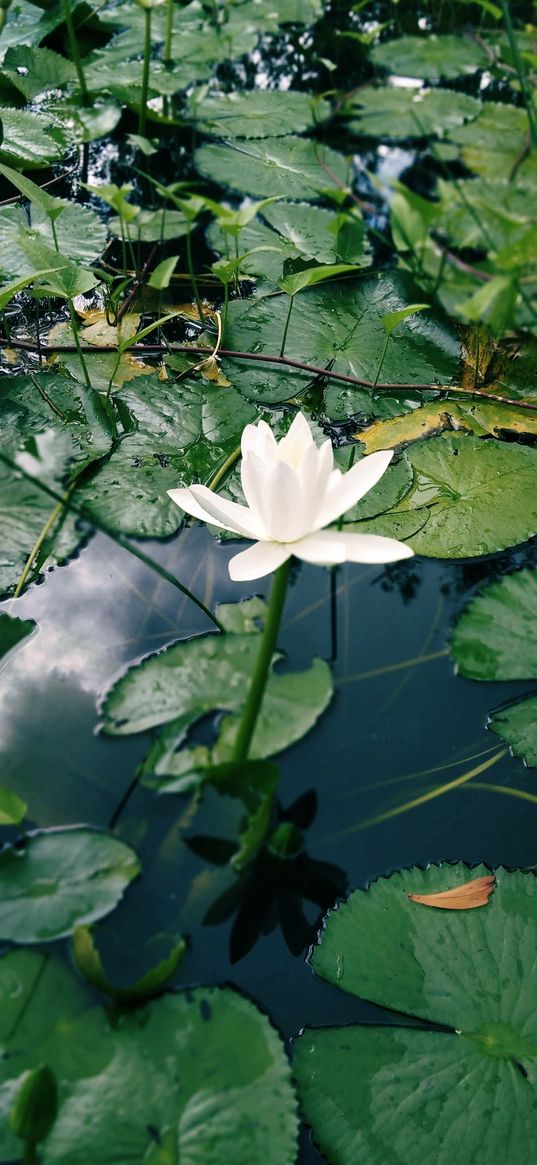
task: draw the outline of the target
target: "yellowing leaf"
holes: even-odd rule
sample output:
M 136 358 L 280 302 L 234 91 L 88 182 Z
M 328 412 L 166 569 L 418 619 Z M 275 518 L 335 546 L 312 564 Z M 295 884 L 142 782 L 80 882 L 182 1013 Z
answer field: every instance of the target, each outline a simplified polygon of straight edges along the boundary
M 422 905 L 439 909 L 462 910 L 474 909 L 487 904 L 495 888 L 495 878 L 493 874 L 475 879 L 449 890 L 426 895 L 407 894 L 408 898 L 412 901 Z
M 468 395 L 467 400 L 455 401 L 430 402 L 409 413 L 382 421 L 377 421 L 353 436 L 364 445 L 366 454 L 381 450 L 409 444 L 422 438 L 437 435 L 446 430 L 466 431 L 478 436 L 492 435 L 499 438 L 506 431 L 520 434 L 537 435 L 537 412 L 486 400 L 471 399 Z
M 231 383 L 222 372 L 215 357 L 211 356 L 203 361 L 195 367 L 201 374 L 204 379 L 219 386 L 226 387 L 230 387 Z

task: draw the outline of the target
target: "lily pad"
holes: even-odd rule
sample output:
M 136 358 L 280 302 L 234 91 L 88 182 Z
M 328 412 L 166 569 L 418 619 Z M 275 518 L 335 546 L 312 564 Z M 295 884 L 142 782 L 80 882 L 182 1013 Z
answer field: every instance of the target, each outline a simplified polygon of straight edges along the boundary
M 517 183 L 526 179 L 534 186 L 537 179 L 537 168 L 533 156 L 525 158 L 528 123 L 526 111 L 522 108 L 494 102 L 485 102 L 478 118 L 469 125 L 460 127 L 452 133 L 451 140 L 459 145 L 462 159 L 469 169 L 488 179 L 509 181 L 516 167 Z
M 233 92 L 229 94 L 220 93 L 200 98 L 194 93 L 187 107 L 186 114 L 198 129 L 207 134 L 224 138 L 262 138 L 277 137 L 303 132 L 328 117 L 329 108 L 327 103 L 316 101 L 313 95 L 296 91 L 256 90 L 247 93 Z
M 128 434 L 111 456 L 80 489 L 77 495 L 89 516 L 94 515 L 112 529 L 143 537 L 163 537 L 175 532 L 183 520 L 181 510 L 167 497 L 167 490 L 197 482 L 207 482 L 232 451 L 239 447 L 243 427 L 257 418 L 257 410 L 233 389 L 206 384 L 163 382 L 151 376 L 138 377 L 122 390 L 115 400 Z
M 2 611 L 0 614 L 0 661 L 3 661 L 26 640 L 35 634 L 37 627 L 36 623 L 32 620 L 24 620 Z
M 418 313 L 404 322 L 386 346 L 385 315 L 403 308 L 416 299 L 416 287 L 404 274 L 383 274 L 379 276 L 354 278 L 307 290 L 295 296 L 285 344 L 285 356 L 311 365 L 362 378 L 373 383 L 381 370 L 381 380 L 395 385 L 416 382 L 445 385 L 456 375 L 460 344 L 448 321 L 433 311 Z M 288 297 L 282 296 L 231 304 L 225 347 L 268 355 L 279 354 L 289 306 Z M 294 397 L 314 379 L 313 374 L 289 368 L 285 370 L 265 364 L 234 359 L 225 363 L 226 371 L 235 386 L 248 397 L 274 403 Z
M 537 679 L 537 627 L 535 615 L 537 608 L 537 572 L 530 569 L 523 569 L 491 584 L 470 603 L 459 619 L 453 632 L 451 650 L 459 671 L 462 675 L 476 680 L 495 681 Z
M 47 942 L 69 935 L 77 925 L 94 921 L 109 913 L 117 905 L 130 881 L 141 871 L 135 852 L 111 835 L 82 827 L 69 829 L 47 830 L 28 835 L 14 846 L 6 846 L 0 854 L 0 938 L 15 941 L 20 944 Z
M 334 181 L 323 167 L 323 163 L 332 171 L 336 180 L 346 184 L 348 177 L 348 167 L 344 158 L 319 142 L 294 136 L 283 137 L 265 138 L 258 144 L 252 141 L 238 145 L 230 143 L 224 145 L 210 144 L 201 147 L 195 154 L 195 167 L 204 175 L 220 185 L 249 194 L 257 198 L 277 196 L 316 202 L 323 190 L 334 187 Z
M 490 585 L 470 603 L 459 619 L 453 632 L 451 649 L 453 657 L 461 674 L 472 679 L 494 681 L 537 679 L 537 640 L 535 618 L 537 599 L 537 572 L 526 568 Z M 531 696 L 492 714 L 488 724 L 492 730 L 508 743 L 514 755 L 521 756 L 529 767 L 537 767 L 537 697 Z
M 423 36 L 405 36 L 379 44 L 372 49 L 371 58 L 376 67 L 389 70 L 390 74 L 436 81 L 445 78 L 453 78 L 472 73 L 479 69 L 488 67 L 489 62 L 485 50 L 476 40 L 458 35 L 438 35 L 430 34 Z
M 479 101 L 465 94 L 441 89 L 413 89 L 365 87 L 359 91 L 345 110 L 354 116 L 348 127 L 353 132 L 358 134 L 401 139 L 441 136 L 477 117 L 483 107 Z
M 33 564 L 27 578 L 27 583 L 34 581 L 43 571 L 66 562 L 76 553 L 88 535 L 87 529 L 68 511 L 58 512 L 54 520 L 55 503 L 45 492 L 36 485 L 0 464 L 0 509 L 2 513 L 2 552 L 0 560 L 0 595 L 8 594 L 16 588 L 30 553 L 48 524 L 46 536 L 34 558 Z
M 0 995 L 3 1035 L 2 1075 L 4 1083 L 0 1090 L 0 1111 L 6 1119 L 23 1069 L 47 1062 L 60 1084 L 60 1109 L 51 1133 L 40 1149 L 43 1165 L 86 1165 L 89 1155 L 104 1165 L 138 1165 L 142 1159 L 155 1162 L 181 1160 L 208 1165 L 250 1165 L 255 1159 L 270 1165 L 293 1165 L 297 1138 L 296 1102 L 289 1067 L 280 1038 L 255 1005 L 230 989 L 208 988 L 165 996 L 142 1007 L 112 1016 L 92 1003 L 87 992 L 59 959 L 27 951 L 14 951 L 0 961 Z M 7 1163 L 20 1157 L 20 1144 L 9 1130 L 7 1119 L 0 1121 L 0 1161 Z
M 61 123 L 38 111 L 12 108 L 7 108 L 3 106 L 1 110 L 1 120 L 3 128 L 3 139 L 0 146 L 0 159 L 11 165 L 24 169 L 38 168 L 46 164 L 60 161 L 70 142 L 70 135 Z
M 537 451 L 530 447 L 460 434 L 449 434 L 414 443 L 408 453 L 414 472 L 414 485 L 400 504 L 399 511 L 422 510 L 429 512 L 426 528 L 411 539 L 412 549 L 429 557 L 461 558 L 488 554 L 525 541 L 537 533 Z
M 318 975 L 344 990 L 402 1014 L 386 1025 L 307 1030 L 296 1040 L 295 1068 L 305 1115 L 330 1165 L 354 1165 L 360 1158 L 373 1165 L 394 1161 L 416 1165 L 424 1159 L 447 1163 L 461 1153 L 474 1165 L 525 1165 L 537 1130 L 535 1088 L 537 1081 L 537 1022 L 534 1005 L 534 948 L 537 941 L 537 881 L 532 873 L 496 871 L 496 889 L 487 905 L 473 910 L 429 909 L 409 900 L 408 893 L 428 894 L 451 889 L 489 871 L 458 864 L 405 871 L 374 883 L 366 892 L 358 890 L 328 918 L 311 960 Z M 430 1025 L 445 1025 L 445 1030 L 427 1030 Z M 416 1026 L 416 1016 L 428 1024 Z
M 226 629 L 222 632 L 199 636 L 176 643 L 134 665 L 119 679 L 105 698 L 103 705 L 103 731 L 109 735 L 127 735 L 160 725 L 171 725 L 162 754 L 172 758 L 190 726 L 201 717 L 217 710 L 236 713 L 243 707 L 259 645 L 259 619 L 264 617 L 266 607 L 257 600 L 239 604 L 221 605 L 218 609 L 218 616 Z M 253 755 L 258 758 L 269 756 L 301 738 L 313 725 L 328 705 L 333 691 L 330 669 L 324 661 L 315 658 L 310 667 L 299 673 L 275 672 L 269 678 L 255 739 Z M 222 736 L 227 746 L 211 759 L 213 764 L 229 760 L 236 723 L 224 725 Z M 174 775 L 167 763 L 160 775 Z

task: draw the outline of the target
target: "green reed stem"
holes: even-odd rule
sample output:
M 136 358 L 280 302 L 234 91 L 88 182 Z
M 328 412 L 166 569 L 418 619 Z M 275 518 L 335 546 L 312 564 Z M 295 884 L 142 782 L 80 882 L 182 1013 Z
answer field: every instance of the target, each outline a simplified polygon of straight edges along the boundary
M 289 308 L 286 319 L 279 355 L 282 357 L 284 356 L 286 342 L 287 338 L 288 330 L 290 322 L 294 299 L 294 296 L 290 296 Z
M 190 222 L 187 222 L 186 240 L 187 262 L 195 302 L 200 322 L 203 323 L 203 309 L 195 272 L 193 260 L 191 234 L 192 234 Z
M 500 0 L 506 33 L 511 50 L 526 109 L 533 147 L 537 146 L 537 123 L 532 91 L 528 81 L 527 75 L 512 22 L 511 17 L 509 0 Z
M 26 1141 L 24 1145 L 23 1161 L 23 1165 L 37 1165 L 37 1157 L 36 1146 L 34 1142 Z
M 140 102 L 138 129 L 139 136 L 146 137 L 147 106 L 148 100 L 151 54 L 151 7 L 144 7 L 144 54 L 143 63 L 142 86 Z
M 71 10 L 70 0 L 63 0 L 63 9 L 65 22 L 67 30 L 71 55 L 77 74 L 82 97 L 82 101 L 85 106 L 89 106 L 91 103 L 84 72 Z
M 239 763 L 247 759 L 261 706 L 263 697 L 268 679 L 285 601 L 291 563 L 289 558 L 274 574 L 267 614 L 251 681 L 243 711 L 240 719 L 232 757 L 232 761 Z

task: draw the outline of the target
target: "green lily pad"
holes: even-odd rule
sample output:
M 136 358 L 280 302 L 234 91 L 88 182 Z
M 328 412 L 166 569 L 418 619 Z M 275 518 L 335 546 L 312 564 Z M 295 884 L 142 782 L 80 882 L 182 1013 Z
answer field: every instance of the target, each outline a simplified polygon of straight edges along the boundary
M 76 80 L 77 74 L 73 63 L 51 49 L 34 47 L 26 43 L 8 48 L 3 61 L 2 74 L 28 100 L 32 100 L 38 95 L 50 90 L 56 90 Z
M 537 768 L 537 696 L 527 697 L 507 708 L 492 714 L 489 719 L 489 727 L 508 744 L 511 752 L 514 756 L 522 758 L 527 766 L 533 768 Z
M 416 302 L 416 287 L 404 274 L 384 273 L 378 276 L 347 279 L 304 291 L 295 296 L 285 344 L 285 356 L 308 364 L 374 382 L 380 368 L 382 381 L 397 384 L 418 382 L 444 385 L 455 376 L 461 347 L 455 332 L 444 318 L 433 311 L 418 313 L 403 323 L 386 347 L 386 333 L 383 323 L 384 316 L 407 306 L 409 301 Z M 233 303 L 230 308 L 226 347 L 269 355 L 279 354 L 290 301 L 284 296 Z M 236 387 L 248 397 L 274 403 L 294 397 L 314 379 L 314 374 L 289 368 L 283 369 L 266 364 L 233 359 L 224 362 L 226 373 Z
M 488 872 L 482 866 L 472 870 L 460 863 L 402 872 L 355 893 L 328 918 L 312 958 L 315 973 L 344 990 L 401 1013 L 394 1025 L 307 1030 L 297 1039 L 294 1065 L 305 1115 L 329 1165 L 352 1165 L 362 1159 L 373 1165 L 391 1162 L 451 1161 L 460 1153 L 474 1165 L 525 1165 L 537 1130 L 535 1091 L 537 1080 L 537 1020 L 534 1005 L 534 950 L 537 939 L 537 881 L 532 873 L 497 871 L 495 892 L 487 905 L 473 910 L 430 909 L 409 900 L 408 893 L 427 894 L 446 891 Z M 412 1025 L 415 1016 L 430 1024 L 447 1026 L 443 1032 Z
M 1 120 L 3 128 L 3 139 L 0 146 L 0 159 L 17 168 L 25 169 L 38 168 L 46 164 L 60 161 L 70 142 L 70 135 L 61 123 L 38 111 L 1 107 Z
M 113 1015 L 92 1004 L 87 992 L 62 962 L 27 951 L 14 951 L 0 961 L 0 993 L 3 1047 L 0 1095 L 0 1113 L 7 1118 L 22 1070 L 44 1062 L 52 1069 L 60 1085 L 60 1109 L 52 1131 L 39 1150 L 44 1165 L 87 1165 L 88 1154 L 102 1165 L 138 1165 L 143 1159 L 155 1165 L 188 1160 L 196 1165 L 249 1165 L 258 1160 L 270 1165 L 292 1165 L 296 1152 L 297 1130 L 296 1104 L 289 1066 L 280 1037 L 254 1005 L 231 989 L 205 988 L 165 996 L 141 1007 Z M 7 1119 L 0 1121 L 0 1161 L 7 1163 L 20 1157 L 20 1144 L 9 1130 Z
M 488 554 L 525 541 L 537 532 L 537 451 L 529 447 L 461 434 L 445 435 L 417 442 L 409 448 L 408 454 L 414 473 L 414 485 L 397 508 L 401 511 L 424 510 L 429 514 L 426 527 L 411 538 L 411 544 L 415 551 L 430 557 L 462 558 Z
M 0 463 L 0 509 L 2 513 L 2 554 L 0 560 L 0 595 L 9 594 L 16 588 L 30 553 L 53 516 L 55 502 L 40 488 Z M 26 585 L 36 579 L 43 571 L 64 563 L 74 556 L 88 535 L 87 528 L 67 511 L 59 512 L 48 527 L 47 534 L 36 555 L 26 581 Z
M 517 184 L 526 180 L 534 186 L 537 180 L 537 168 L 533 155 L 525 158 L 528 123 L 526 111 L 522 108 L 494 102 L 485 102 L 478 118 L 470 124 L 454 130 L 450 139 L 459 145 L 462 159 L 469 169 L 488 179 L 509 181 L 516 166 Z
M 59 26 L 62 22 L 62 13 L 54 7 L 45 10 L 27 0 L 14 0 L 5 11 L 5 21 L 1 31 L 0 54 L 2 60 L 11 46 L 18 48 L 22 46 L 37 45 Z
M 277 196 L 293 199 L 316 201 L 324 189 L 333 187 L 334 183 L 321 163 L 326 165 L 340 182 L 346 184 L 348 177 L 348 167 L 344 158 L 319 142 L 294 136 L 265 138 L 257 144 L 254 140 L 236 145 L 229 143 L 224 145 L 210 144 L 201 147 L 195 154 L 195 165 L 202 174 L 218 184 L 259 198 Z
M 224 632 L 199 636 L 176 643 L 134 665 L 118 680 L 104 700 L 102 730 L 109 735 L 126 735 L 173 722 L 171 739 L 167 738 L 165 750 L 167 755 L 173 754 L 191 724 L 203 716 L 216 710 L 236 712 L 242 708 L 259 648 L 259 620 L 264 617 L 265 607 L 258 599 L 243 603 L 218 606 L 218 616 L 225 628 Z M 256 735 L 253 755 L 258 758 L 266 757 L 299 739 L 310 729 L 329 703 L 333 691 L 330 669 L 324 661 L 316 659 L 307 670 L 299 673 L 272 673 L 268 682 Z M 226 750 L 213 757 L 212 764 L 230 760 L 229 752 L 236 727 L 223 727 Z
M 194 93 L 186 109 L 187 118 L 202 132 L 224 138 L 260 138 L 277 137 L 303 132 L 328 117 L 329 108 L 326 103 L 315 101 L 313 95 L 296 91 L 256 90 L 247 93 L 233 92 L 229 94 L 220 93 L 200 98 Z
M 77 496 L 89 517 L 93 515 L 112 529 L 135 536 L 148 537 L 165 537 L 178 529 L 183 519 L 182 510 L 167 497 L 167 490 L 200 482 L 207 482 L 232 451 L 239 447 L 243 427 L 257 418 L 257 409 L 232 388 L 194 382 L 186 383 L 162 382 L 156 376 L 138 377 L 122 389 L 115 400 L 128 434 L 111 456 L 79 490 Z
M 452 78 L 474 73 L 478 69 L 488 67 L 489 62 L 484 48 L 475 40 L 457 35 L 435 35 L 430 33 L 425 36 L 405 36 L 379 44 L 372 49 L 371 59 L 376 67 L 389 70 L 390 74 L 436 81 L 445 78 Z
M 37 624 L 32 620 L 24 620 L 20 618 L 12 616 L 6 612 L 0 612 L 0 662 L 3 661 L 26 640 L 35 634 L 37 629 Z
M 510 183 L 506 180 L 478 178 L 451 182 L 440 180 L 438 186 L 440 201 L 440 214 L 435 226 L 457 247 L 473 247 L 482 250 L 499 249 L 509 243 L 515 231 L 534 219 L 535 189 L 530 185 Z
M 537 607 L 537 572 L 530 569 L 525 569 L 507 576 L 487 587 L 471 602 L 460 617 L 453 632 L 451 648 L 453 657 L 461 674 L 472 679 L 490 681 L 537 679 L 537 628 L 535 614 Z
M 15 941 L 20 944 L 47 942 L 69 935 L 77 925 L 94 921 L 109 913 L 117 905 L 130 881 L 141 871 L 135 852 L 111 835 L 82 827 L 37 832 L 27 836 L 14 847 L 8 846 L 0 853 L 0 939 Z
M 452 637 L 451 652 L 461 674 L 476 680 L 495 681 L 537 679 L 537 637 L 535 623 L 535 614 L 537 599 L 537 572 L 526 568 L 490 585 L 470 603 L 456 624 Z M 537 697 L 531 696 L 492 714 L 489 721 L 490 728 L 508 743 L 514 755 L 522 757 L 528 766 L 537 768 Z
M 353 117 L 347 128 L 356 134 L 402 139 L 444 135 L 477 117 L 483 107 L 479 101 L 465 94 L 441 89 L 413 89 L 365 87 L 358 92 L 346 109 Z

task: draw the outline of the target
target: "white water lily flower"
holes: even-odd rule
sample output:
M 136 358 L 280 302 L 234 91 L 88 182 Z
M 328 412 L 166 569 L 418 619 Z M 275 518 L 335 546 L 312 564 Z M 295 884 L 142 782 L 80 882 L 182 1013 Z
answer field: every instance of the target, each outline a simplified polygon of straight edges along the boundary
M 251 581 L 273 572 L 292 556 L 323 566 L 339 564 L 345 561 L 382 564 L 412 556 L 413 551 L 403 543 L 387 537 L 325 529 L 353 506 L 380 480 L 392 458 L 393 450 L 379 451 L 365 457 L 344 474 L 334 468 L 332 444 L 328 438 L 319 448 L 315 443 L 305 415 L 298 413 L 286 436 L 278 442 L 266 421 L 246 426 L 243 433 L 241 479 L 247 507 L 223 498 L 201 484 L 168 491 L 170 497 L 189 515 L 253 541 L 254 545 L 236 555 L 229 563 L 230 578 L 235 581 Z

